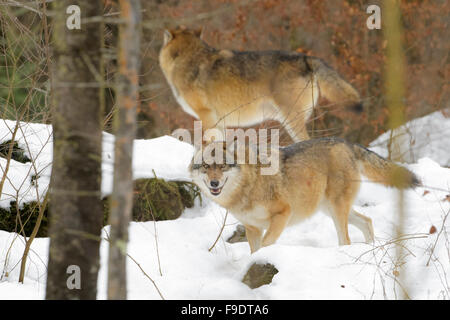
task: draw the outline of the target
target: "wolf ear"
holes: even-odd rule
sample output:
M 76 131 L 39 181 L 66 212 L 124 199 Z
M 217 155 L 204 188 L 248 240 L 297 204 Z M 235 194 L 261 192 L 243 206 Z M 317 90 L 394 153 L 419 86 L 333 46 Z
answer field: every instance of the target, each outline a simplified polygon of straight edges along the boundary
M 173 35 L 171 31 L 167 29 L 165 30 L 164 31 L 164 47 L 168 43 L 173 39 Z
M 200 28 L 193 31 L 195 36 L 201 39 L 202 39 L 203 33 L 203 27 Z

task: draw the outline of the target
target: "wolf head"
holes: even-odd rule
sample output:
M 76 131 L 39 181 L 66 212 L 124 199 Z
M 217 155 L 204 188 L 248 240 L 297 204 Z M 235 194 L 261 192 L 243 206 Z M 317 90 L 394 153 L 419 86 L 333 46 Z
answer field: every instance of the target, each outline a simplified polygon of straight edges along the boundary
M 210 194 L 215 197 L 221 195 L 222 191 L 225 187 L 228 187 L 232 184 L 226 185 L 230 180 L 234 180 L 239 169 L 235 166 L 226 164 L 218 164 L 214 163 L 210 165 L 204 163 L 200 165 L 198 164 L 193 164 L 191 167 L 191 173 L 194 181 L 206 194 Z
M 201 188 L 204 193 L 213 197 L 218 197 L 224 193 L 228 193 L 232 187 L 239 175 L 240 167 L 237 163 L 233 152 L 227 149 L 225 143 L 219 142 L 213 142 L 200 149 L 195 152 L 194 156 L 189 168 L 193 181 Z
M 180 46 L 178 45 L 187 46 L 191 42 L 197 42 L 201 39 L 202 29 L 188 29 L 184 26 L 180 26 L 175 29 L 166 29 L 164 32 L 164 37 L 163 48 L 170 46 Z
M 216 200 L 220 196 L 225 199 L 242 181 L 243 177 L 249 175 L 273 175 L 278 173 L 280 168 L 278 147 L 270 149 L 270 157 L 266 152 L 269 150 L 258 149 L 258 146 L 253 144 L 240 143 L 236 140 L 227 143 L 219 141 L 210 143 L 196 150 L 192 161 L 189 168 L 193 181 L 208 195 L 212 196 Z
M 164 31 L 164 42 L 159 53 L 159 60 L 160 66 L 166 77 L 170 77 L 171 71 L 174 67 L 176 61 L 188 59 L 194 54 L 201 51 L 207 44 L 201 40 L 201 30 L 191 30 L 183 27 Z

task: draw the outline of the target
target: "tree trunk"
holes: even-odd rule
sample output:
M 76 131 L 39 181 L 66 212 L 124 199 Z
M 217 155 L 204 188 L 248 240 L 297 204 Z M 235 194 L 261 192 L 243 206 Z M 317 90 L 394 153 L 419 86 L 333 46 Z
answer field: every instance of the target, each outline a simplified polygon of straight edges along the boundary
M 66 13 L 66 8 L 73 3 L 64 0 L 52 3 L 55 14 L 53 26 L 53 41 L 52 92 L 53 166 L 51 180 L 51 195 L 50 247 L 46 299 L 95 299 L 97 291 L 97 277 L 99 266 L 99 245 L 103 217 L 101 199 L 101 146 L 102 138 L 100 105 L 100 85 L 97 80 L 101 57 L 100 49 L 102 36 L 102 29 L 99 23 L 81 24 L 81 29 L 69 30 L 66 26 L 66 20 L 70 15 Z M 78 0 L 77 4 L 81 10 L 81 18 L 102 15 L 102 1 Z
M 126 248 L 128 240 L 128 227 L 132 212 L 133 196 L 132 161 L 133 144 L 136 130 L 136 112 L 138 101 L 138 81 L 140 46 L 140 25 L 141 17 L 139 0 L 119 0 L 121 17 L 124 22 L 119 27 L 118 61 L 119 71 L 116 96 L 118 109 L 114 120 L 115 134 L 114 179 L 110 207 L 110 237 L 108 279 L 108 299 L 126 299 L 127 295 L 126 268 Z
M 403 130 L 400 126 L 404 125 L 405 121 L 404 109 L 405 89 L 404 80 L 405 74 L 405 59 L 403 45 L 403 28 L 402 24 L 400 2 L 397 0 L 383 0 L 384 27 L 384 37 L 387 43 L 387 48 L 384 85 L 385 97 L 389 112 L 389 126 L 392 133 L 394 129 Z M 399 281 L 401 285 L 401 291 L 398 297 L 399 300 L 409 299 L 409 290 L 405 275 L 408 274 L 406 267 L 403 262 L 404 256 L 404 244 L 400 242 L 396 244 L 395 261 L 396 267 L 394 275 L 399 275 Z M 396 238 L 400 239 L 404 236 L 405 224 L 405 202 L 404 191 L 401 189 L 396 190 L 397 196 L 397 210 L 396 215 L 398 224 Z M 395 149 L 399 148 L 396 137 L 391 136 L 389 146 L 389 158 L 391 158 L 391 146 Z M 394 174 L 393 179 L 394 182 L 399 179 L 404 179 L 404 177 Z M 395 161 L 403 162 L 401 157 Z

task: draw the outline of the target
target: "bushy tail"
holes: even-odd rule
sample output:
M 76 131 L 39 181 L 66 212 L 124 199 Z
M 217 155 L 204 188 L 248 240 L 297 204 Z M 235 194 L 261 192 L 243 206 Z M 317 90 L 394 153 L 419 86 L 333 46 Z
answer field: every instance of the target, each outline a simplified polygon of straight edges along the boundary
M 386 186 L 404 189 L 416 187 L 421 185 L 421 183 L 417 176 L 409 170 L 390 161 L 385 159 L 377 154 L 359 145 L 353 145 L 353 149 L 357 159 L 362 166 L 364 175 L 374 182 L 380 183 Z
M 363 108 L 360 96 L 357 90 L 349 83 L 342 78 L 338 73 L 319 58 L 312 57 L 308 57 L 307 61 L 317 79 L 321 95 L 325 96 L 330 101 L 342 104 L 355 112 L 362 112 Z

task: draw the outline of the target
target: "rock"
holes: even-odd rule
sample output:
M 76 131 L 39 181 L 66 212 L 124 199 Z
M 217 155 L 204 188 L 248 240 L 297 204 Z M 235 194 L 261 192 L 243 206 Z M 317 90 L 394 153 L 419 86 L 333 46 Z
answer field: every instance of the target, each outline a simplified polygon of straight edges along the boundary
M 170 220 L 178 218 L 185 209 L 193 206 L 197 197 L 201 200 L 201 196 L 199 188 L 194 183 L 183 181 L 166 181 L 162 179 L 152 178 L 148 179 L 139 179 L 134 181 L 134 188 L 132 220 L 135 221 Z M 19 234 L 24 234 L 29 237 L 36 223 L 39 211 L 38 204 L 35 202 L 23 203 L 19 211 L 24 230 Z M 17 207 L 15 202 L 10 202 L 10 208 L 5 209 L 0 207 L 0 230 L 4 230 L 10 232 L 19 232 L 21 228 L 17 215 Z M 37 237 L 48 237 L 48 223 L 50 215 L 48 204 L 44 212 L 43 218 L 41 222 Z M 104 214 L 103 225 L 108 225 L 109 209 L 109 197 L 105 197 L 102 201 Z M 32 176 L 32 181 L 36 181 L 40 176 Z
M 193 207 L 196 197 L 201 197 L 200 191 L 196 185 L 190 182 L 180 181 L 167 181 L 157 178 L 143 179 L 138 179 L 134 181 L 133 196 L 133 207 L 132 220 L 141 222 L 157 220 L 156 221 L 177 219 L 181 215 L 185 208 Z M 109 196 L 103 200 L 105 217 L 104 224 L 108 224 L 109 208 Z
M 133 214 L 133 221 L 166 220 L 172 220 L 178 218 L 184 210 L 184 207 L 178 187 L 175 182 L 155 178 L 153 179 L 139 179 L 134 181 Z
M 242 282 L 249 286 L 252 290 L 253 289 L 257 288 L 263 285 L 270 284 L 275 274 L 279 272 L 275 267 L 275 266 L 269 263 L 263 264 L 254 263 L 249 269 L 243 279 Z
M 240 225 L 237 225 L 236 229 L 231 237 L 226 240 L 229 243 L 246 242 L 247 240 L 246 236 L 245 227 L 244 226 L 239 224 Z

